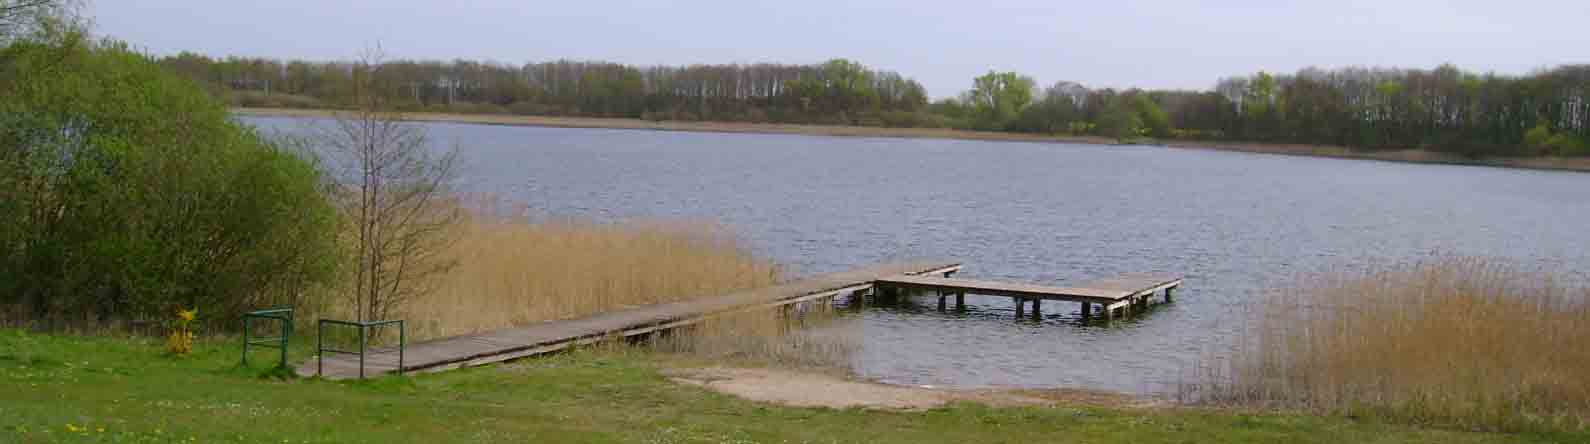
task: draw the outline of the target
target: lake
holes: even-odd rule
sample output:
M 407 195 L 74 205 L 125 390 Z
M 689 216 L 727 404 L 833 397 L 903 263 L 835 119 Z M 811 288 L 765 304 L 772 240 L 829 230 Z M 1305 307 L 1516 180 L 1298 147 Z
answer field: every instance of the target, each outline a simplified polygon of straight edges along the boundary
M 1590 256 L 1590 174 L 1316 158 L 1135 146 L 545 128 L 424 123 L 435 142 L 460 145 L 467 166 L 467 188 L 529 205 L 538 214 L 607 220 L 655 217 L 709 219 L 731 226 L 759 253 L 806 274 L 910 257 L 954 258 L 967 264 L 961 276 L 1060 285 L 1127 272 L 1175 272 L 1187 276 L 1175 303 L 1158 306 L 1147 314 L 1109 325 L 1079 322 L 1076 304 L 1049 302 L 1039 320 L 1017 319 L 1010 299 L 970 295 L 966 312 L 939 313 L 932 297 L 859 312 L 864 341 L 853 368 L 859 375 L 891 383 L 965 387 L 1067 387 L 1161 394 L 1232 339 L 1247 306 L 1265 291 L 1290 283 L 1299 273 L 1462 255 L 1500 258 L 1555 270 L 1584 270 Z M 244 118 L 264 128 L 291 130 L 303 121 L 277 118 Z

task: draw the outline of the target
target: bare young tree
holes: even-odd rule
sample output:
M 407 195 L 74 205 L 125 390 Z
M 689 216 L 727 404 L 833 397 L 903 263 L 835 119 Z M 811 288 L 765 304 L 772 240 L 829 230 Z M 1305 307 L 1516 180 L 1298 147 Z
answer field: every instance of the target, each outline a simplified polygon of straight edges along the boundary
M 356 253 L 352 301 L 358 320 L 386 319 L 397 313 L 405 301 L 432 289 L 434 278 L 450 270 L 456 262 L 443 255 L 452 241 L 451 228 L 460 220 L 461 211 L 454 202 L 451 185 L 458 173 L 457 147 L 441 151 L 432 146 L 422 126 L 405 121 L 387 101 L 387 79 L 383 78 L 381 57 L 378 50 L 366 53 L 353 67 L 354 110 L 340 114 L 320 135 L 333 177 L 338 181 L 333 192 L 353 230 L 350 235 Z
M 0 44 L 7 44 L 16 39 L 23 38 L 38 37 L 41 32 L 82 29 L 83 23 L 76 13 L 81 6 L 81 0 L 0 0 Z

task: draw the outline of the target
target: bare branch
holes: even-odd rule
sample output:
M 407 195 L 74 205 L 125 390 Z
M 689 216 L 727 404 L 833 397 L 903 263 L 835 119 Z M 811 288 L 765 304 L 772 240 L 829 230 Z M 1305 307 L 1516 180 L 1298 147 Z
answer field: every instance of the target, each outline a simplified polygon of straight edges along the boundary
M 403 120 L 400 113 L 392 112 L 381 95 L 382 57 L 378 46 L 362 54 L 363 59 L 353 67 L 356 110 L 342 115 L 320 135 L 330 162 L 346 216 L 357 228 L 355 281 L 352 301 L 359 319 L 389 317 L 398 312 L 405 301 L 428 290 L 433 278 L 452 269 L 453 262 L 442 256 L 452 240 L 449 234 L 460 216 L 450 200 L 450 184 L 457 177 L 457 148 L 436 156 L 423 128 Z

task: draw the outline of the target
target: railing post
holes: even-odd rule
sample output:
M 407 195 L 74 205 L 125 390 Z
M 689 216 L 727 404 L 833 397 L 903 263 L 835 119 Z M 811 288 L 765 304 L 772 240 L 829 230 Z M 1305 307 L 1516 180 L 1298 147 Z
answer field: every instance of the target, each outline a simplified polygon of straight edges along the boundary
M 248 364 L 247 360 L 249 348 L 250 336 L 249 325 L 250 317 L 246 313 L 242 319 L 243 325 L 243 334 L 242 357 L 241 361 L 242 365 L 246 367 Z
M 279 307 L 277 308 L 257 310 L 246 312 L 242 315 L 243 330 L 241 363 L 245 366 L 249 365 L 248 358 L 253 346 L 273 347 L 278 348 L 279 366 L 283 367 L 287 366 L 287 352 L 294 330 L 294 313 L 291 307 Z M 253 327 L 254 321 L 259 319 L 277 322 L 279 336 L 272 338 L 254 338 L 258 330 Z M 265 342 L 270 341 L 275 344 Z
M 359 351 L 359 377 L 361 380 L 365 378 L 365 356 L 367 352 L 367 338 L 365 326 L 361 324 L 359 327 L 360 346 Z
M 317 321 L 317 349 L 316 353 L 317 363 L 317 367 L 316 376 L 323 376 L 324 347 L 323 344 L 323 337 L 325 321 L 324 319 Z
M 397 371 L 398 375 L 400 376 L 404 375 L 405 356 L 406 346 L 406 323 L 401 320 L 398 323 L 400 331 L 400 338 L 399 359 Z
M 287 311 L 286 316 L 280 319 L 283 324 L 281 330 L 282 331 L 279 343 L 280 353 L 280 366 L 287 367 L 287 350 L 289 343 L 289 339 L 293 332 L 294 319 L 292 313 Z

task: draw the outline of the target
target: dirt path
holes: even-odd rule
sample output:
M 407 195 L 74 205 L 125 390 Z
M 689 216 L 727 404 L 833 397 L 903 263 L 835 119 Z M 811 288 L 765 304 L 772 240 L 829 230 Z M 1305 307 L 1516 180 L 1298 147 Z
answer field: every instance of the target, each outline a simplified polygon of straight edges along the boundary
M 1010 390 L 988 389 L 967 390 L 901 386 L 851 380 L 831 375 L 765 368 L 714 368 L 672 369 L 663 373 L 677 383 L 693 385 L 755 401 L 802 407 L 863 408 L 910 410 L 928 409 L 954 402 L 974 402 L 994 406 L 1023 406 L 1084 405 L 1118 408 L 1147 408 L 1161 406 L 1161 402 L 1117 394 L 1068 390 Z

